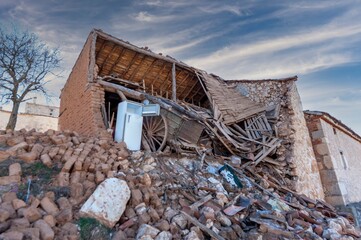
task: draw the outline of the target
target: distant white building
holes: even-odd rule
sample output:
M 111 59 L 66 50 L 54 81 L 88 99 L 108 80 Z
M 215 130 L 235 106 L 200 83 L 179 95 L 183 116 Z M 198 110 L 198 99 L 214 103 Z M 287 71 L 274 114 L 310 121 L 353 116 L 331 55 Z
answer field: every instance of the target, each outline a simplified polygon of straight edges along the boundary
M 43 105 L 35 103 L 28 103 L 27 101 L 25 108 L 25 113 L 34 115 L 47 116 L 54 117 L 58 117 L 59 115 L 59 107 L 51 106 L 47 105 Z
M 18 116 L 16 125 L 15 129 L 18 130 L 24 128 L 27 130 L 35 129 L 41 132 L 47 131 L 49 129 L 58 130 L 58 125 L 59 107 L 37 104 L 35 99 L 34 103 L 26 103 L 25 109 L 25 113 L 19 113 Z M 8 122 L 11 112 L 4 110 L 0 106 L 0 130 L 4 130 Z

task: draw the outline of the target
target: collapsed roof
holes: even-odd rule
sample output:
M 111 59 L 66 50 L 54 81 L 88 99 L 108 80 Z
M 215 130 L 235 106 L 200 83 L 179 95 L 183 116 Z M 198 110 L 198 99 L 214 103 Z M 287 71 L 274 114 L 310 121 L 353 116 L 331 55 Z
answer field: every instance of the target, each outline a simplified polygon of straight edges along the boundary
M 224 80 L 217 76 L 195 68 L 173 58 L 152 52 L 147 48 L 139 48 L 129 43 L 114 37 L 99 30 L 92 30 L 96 37 L 95 46 L 95 63 L 98 68 L 98 77 L 115 76 L 109 80 L 114 83 L 118 83 L 131 82 L 143 87 L 145 92 L 167 98 L 172 95 L 172 79 L 173 63 L 175 66 L 176 98 L 180 100 L 207 108 L 211 107 L 215 119 L 222 120 L 224 124 L 229 124 L 237 122 L 265 110 L 264 106 L 249 99 L 241 94 L 233 88 L 228 87 Z

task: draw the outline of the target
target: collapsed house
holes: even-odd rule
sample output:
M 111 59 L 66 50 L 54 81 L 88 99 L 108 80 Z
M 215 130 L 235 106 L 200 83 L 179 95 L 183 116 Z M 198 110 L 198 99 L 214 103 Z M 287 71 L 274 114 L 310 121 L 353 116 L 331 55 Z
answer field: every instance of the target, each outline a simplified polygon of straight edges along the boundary
M 297 77 L 275 80 L 243 81 L 226 81 L 217 76 L 189 66 L 172 58 L 152 53 L 147 49 L 141 49 L 97 30 L 93 30 L 89 37 L 62 92 L 60 116 L 60 131 L 49 130 L 43 133 L 25 129 L 0 131 L 0 222 L 0 239 L 187 239 L 357 239 L 361 235 L 354 225 L 358 221 L 350 213 L 337 211 L 335 207 L 323 201 L 323 193 L 317 166 L 296 86 Z M 135 151 L 142 147 L 144 151 Z
M 128 121 L 135 113 L 144 118 L 140 134 L 142 148 L 149 151 L 171 150 L 180 154 L 192 152 L 197 152 L 202 160 L 207 154 L 219 155 L 226 159 L 233 155 L 241 156 L 240 168 L 259 173 L 277 184 L 311 197 L 324 199 L 321 181 L 296 86 L 297 77 L 275 80 L 247 81 L 226 81 L 219 77 L 188 65 L 171 57 L 151 52 L 148 48 L 140 48 L 98 30 L 92 30 L 62 91 L 59 120 L 59 129 L 76 131 L 83 135 L 92 135 L 107 139 L 113 138 L 112 133 L 116 135 L 119 129 L 115 127 L 118 123 L 120 116 L 118 105 L 122 102 L 130 103 Z M 137 120 L 129 122 L 129 129 L 122 132 L 123 137 L 134 138 Z M 160 113 L 147 115 L 148 110 L 153 113 L 158 111 L 147 107 L 150 103 L 160 105 Z

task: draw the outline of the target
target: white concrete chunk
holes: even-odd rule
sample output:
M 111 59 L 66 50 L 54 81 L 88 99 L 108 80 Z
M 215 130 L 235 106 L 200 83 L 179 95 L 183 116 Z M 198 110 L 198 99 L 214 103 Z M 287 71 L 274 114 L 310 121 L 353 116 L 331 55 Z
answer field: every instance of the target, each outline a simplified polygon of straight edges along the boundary
M 118 222 L 126 207 L 126 205 L 130 197 L 130 190 L 126 182 L 122 180 L 115 178 L 108 178 L 99 185 L 94 192 L 84 204 L 80 210 L 80 213 L 82 216 L 94 218 L 109 228 L 113 228 L 116 223 Z

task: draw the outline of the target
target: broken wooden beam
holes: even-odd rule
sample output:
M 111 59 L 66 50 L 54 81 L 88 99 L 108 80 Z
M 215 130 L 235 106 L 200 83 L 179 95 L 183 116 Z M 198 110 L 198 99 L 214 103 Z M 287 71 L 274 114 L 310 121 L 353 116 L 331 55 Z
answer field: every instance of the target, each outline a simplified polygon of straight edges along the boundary
M 194 225 L 198 227 L 204 232 L 206 233 L 213 238 L 217 239 L 218 240 L 225 240 L 225 239 L 201 223 L 196 219 L 185 212 L 183 211 L 180 212 L 187 218 L 188 222 L 189 221 Z
M 117 84 L 107 82 L 103 80 L 98 80 L 97 82 L 101 85 L 105 87 L 111 88 L 115 90 L 112 92 L 116 92 L 118 90 L 122 91 L 124 95 L 130 98 L 131 98 L 139 100 L 145 100 L 145 98 L 144 94 L 139 92 L 125 87 Z
M 212 199 L 212 195 L 211 194 L 206 196 L 205 197 L 198 201 L 193 203 L 193 204 L 189 206 L 190 208 L 194 210 L 201 206 Z

